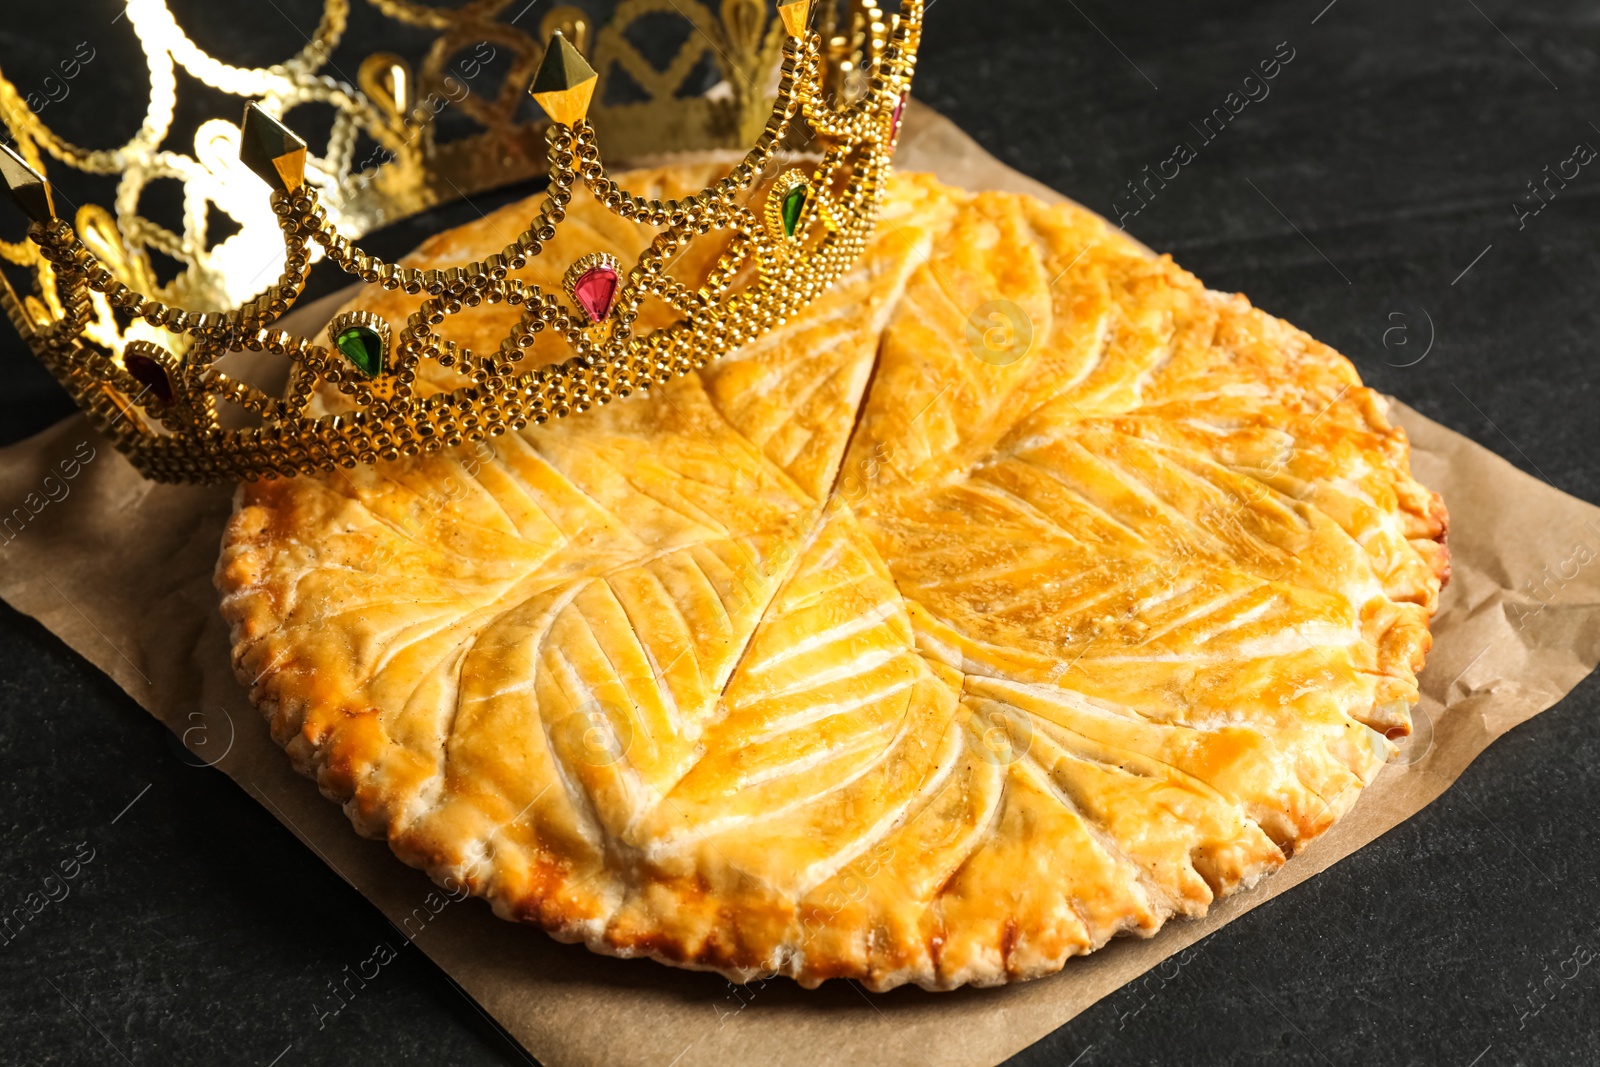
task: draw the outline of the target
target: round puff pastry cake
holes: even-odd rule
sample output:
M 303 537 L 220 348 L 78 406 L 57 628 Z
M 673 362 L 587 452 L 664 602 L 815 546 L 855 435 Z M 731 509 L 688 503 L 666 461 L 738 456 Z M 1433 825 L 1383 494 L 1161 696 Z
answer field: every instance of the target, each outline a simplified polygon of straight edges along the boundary
M 367 833 L 437 879 L 461 877 L 504 918 L 536 923 L 561 940 L 746 980 L 760 973 L 944 989 L 1038 977 L 1126 932 L 1145 936 L 1270 872 L 1347 811 L 1405 733 L 1446 564 L 1444 507 L 1409 475 L 1407 439 L 1344 357 L 1237 296 L 1218 294 L 1082 209 L 1008 194 L 968 194 L 919 175 L 898 175 L 875 240 L 851 273 L 796 320 L 724 360 L 650 392 L 566 420 L 413 460 L 240 487 L 216 574 L 238 671 L 290 758 Z M 525 273 L 552 289 L 572 258 L 604 248 L 631 262 L 643 235 L 580 194 L 558 239 Z M 427 242 L 409 262 L 440 266 L 501 247 L 531 208 L 517 205 Z M 492 349 L 517 311 L 485 305 L 446 323 L 448 337 Z M 683 167 L 633 174 L 626 183 L 650 196 L 683 197 L 710 173 Z M 1013 338 L 996 349 L 971 320 L 993 301 Z M 404 323 L 404 296 L 372 291 L 354 305 Z M 686 255 L 681 277 L 705 269 L 712 247 Z

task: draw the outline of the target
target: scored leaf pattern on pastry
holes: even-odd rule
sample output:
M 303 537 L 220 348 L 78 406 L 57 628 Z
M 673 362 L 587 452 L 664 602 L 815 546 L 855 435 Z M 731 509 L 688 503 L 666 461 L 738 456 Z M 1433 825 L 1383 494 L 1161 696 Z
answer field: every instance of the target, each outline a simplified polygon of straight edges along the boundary
M 1446 561 L 1442 505 L 1409 477 L 1406 440 L 1342 356 L 1234 296 L 1219 295 L 1082 210 L 1005 194 L 970 194 L 900 175 L 874 242 L 852 273 L 796 320 L 722 361 L 637 398 L 445 454 L 241 488 L 217 572 L 239 672 L 295 762 L 367 832 L 436 877 L 461 876 L 500 913 L 602 951 L 721 971 L 946 988 L 1040 976 L 1122 932 L 1145 935 L 1268 872 L 1341 816 L 1404 734 Z M 543 284 L 581 251 L 639 252 L 635 233 L 580 197 L 557 245 L 528 269 Z M 518 205 L 425 244 L 419 265 L 481 254 L 515 231 Z M 1021 359 L 990 359 L 973 313 L 997 301 L 1032 340 Z M 502 333 L 513 309 L 478 307 L 446 327 L 465 344 Z M 698 172 L 666 169 L 632 179 L 667 197 L 698 187 Z M 377 293 L 360 305 L 395 318 L 396 298 Z M 709 261 L 692 249 L 686 277 Z

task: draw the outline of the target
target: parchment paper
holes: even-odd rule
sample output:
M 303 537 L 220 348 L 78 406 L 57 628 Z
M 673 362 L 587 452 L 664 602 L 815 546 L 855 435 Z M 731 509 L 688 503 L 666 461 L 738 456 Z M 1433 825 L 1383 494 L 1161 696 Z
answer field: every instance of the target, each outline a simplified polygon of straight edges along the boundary
M 735 989 L 718 976 L 677 971 L 646 961 L 620 961 L 556 943 L 536 929 L 500 922 L 481 901 L 453 901 L 377 843 L 357 838 L 341 811 L 291 770 L 233 676 L 211 576 L 231 491 L 148 484 L 77 416 L 0 453 L 0 520 L 21 506 L 28 520 L 0 532 L 0 596 L 56 633 L 182 737 L 196 755 L 229 774 L 391 919 L 545 1065 L 872 1063 L 964 1067 L 993 1064 L 1033 1042 L 1117 988 L 1262 902 L 1310 877 L 1405 820 L 1438 796 L 1493 739 L 1558 701 L 1600 661 L 1600 567 L 1583 566 L 1600 555 L 1600 511 L 1514 469 L 1488 451 L 1396 403 L 1396 416 L 1411 435 L 1416 476 L 1443 495 L 1450 511 L 1454 572 L 1435 625 L 1436 642 L 1424 674 L 1415 735 L 1338 826 L 1254 889 L 1221 903 L 1201 922 L 1172 921 L 1154 940 L 1121 940 L 1050 978 L 1000 989 L 931 994 L 910 988 L 873 996 L 836 981 L 809 993 L 782 979 Z M 946 120 L 914 107 L 903 136 L 899 166 L 934 171 L 953 184 L 1061 197 L 998 163 Z M 338 296 L 296 313 L 325 320 Z

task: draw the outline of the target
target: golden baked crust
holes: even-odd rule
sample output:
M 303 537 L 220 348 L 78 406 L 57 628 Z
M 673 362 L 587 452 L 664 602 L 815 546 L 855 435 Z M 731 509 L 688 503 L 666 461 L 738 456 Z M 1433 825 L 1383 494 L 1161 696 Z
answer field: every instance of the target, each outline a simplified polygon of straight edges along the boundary
M 1342 356 L 1237 297 L 1218 294 L 1082 210 L 1007 194 L 967 194 L 912 174 L 897 177 L 878 237 L 855 271 L 799 319 L 725 361 L 638 398 L 451 454 L 241 488 L 216 574 L 239 673 L 295 763 L 366 832 L 436 878 L 462 877 L 501 914 L 602 951 L 748 977 L 777 971 L 809 985 L 844 975 L 872 987 L 986 985 L 1049 973 L 1122 931 L 1145 935 L 1274 869 L 1352 805 L 1405 732 L 1446 563 L 1443 505 L 1409 476 L 1407 440 Z M 1033 328 L 1028 354 L 1011 363 L 968 341 L 968 317 L 991 300 Z M 637 236 L 580 197 L 562 234 L 578 250 L 638 251 Z M 414 262 L 480 254 L 514 230 L 515 208 L 429 241 Z M 511 311 L 481 307 L 455 325 L 454 338 L 481 346 Z M 668 194 L 700 184 L 693 170 L 634 176 Z M 529 268 L 554 273 L 570 259 L 557 247 Z M 404 321 L 381 293 L 361 305 Z

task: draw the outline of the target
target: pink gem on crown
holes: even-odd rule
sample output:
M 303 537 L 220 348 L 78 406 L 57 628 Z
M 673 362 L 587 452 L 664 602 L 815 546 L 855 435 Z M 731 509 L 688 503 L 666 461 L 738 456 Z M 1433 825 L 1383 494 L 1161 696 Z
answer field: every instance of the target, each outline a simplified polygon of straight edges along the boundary
M 595 253 L 581 258 L 568 269 L 563 284 L 570 297 L 581 307 L 592 323 L 601 323 L 609 317 L 619 286 L 618 260 L 606 253 Z

